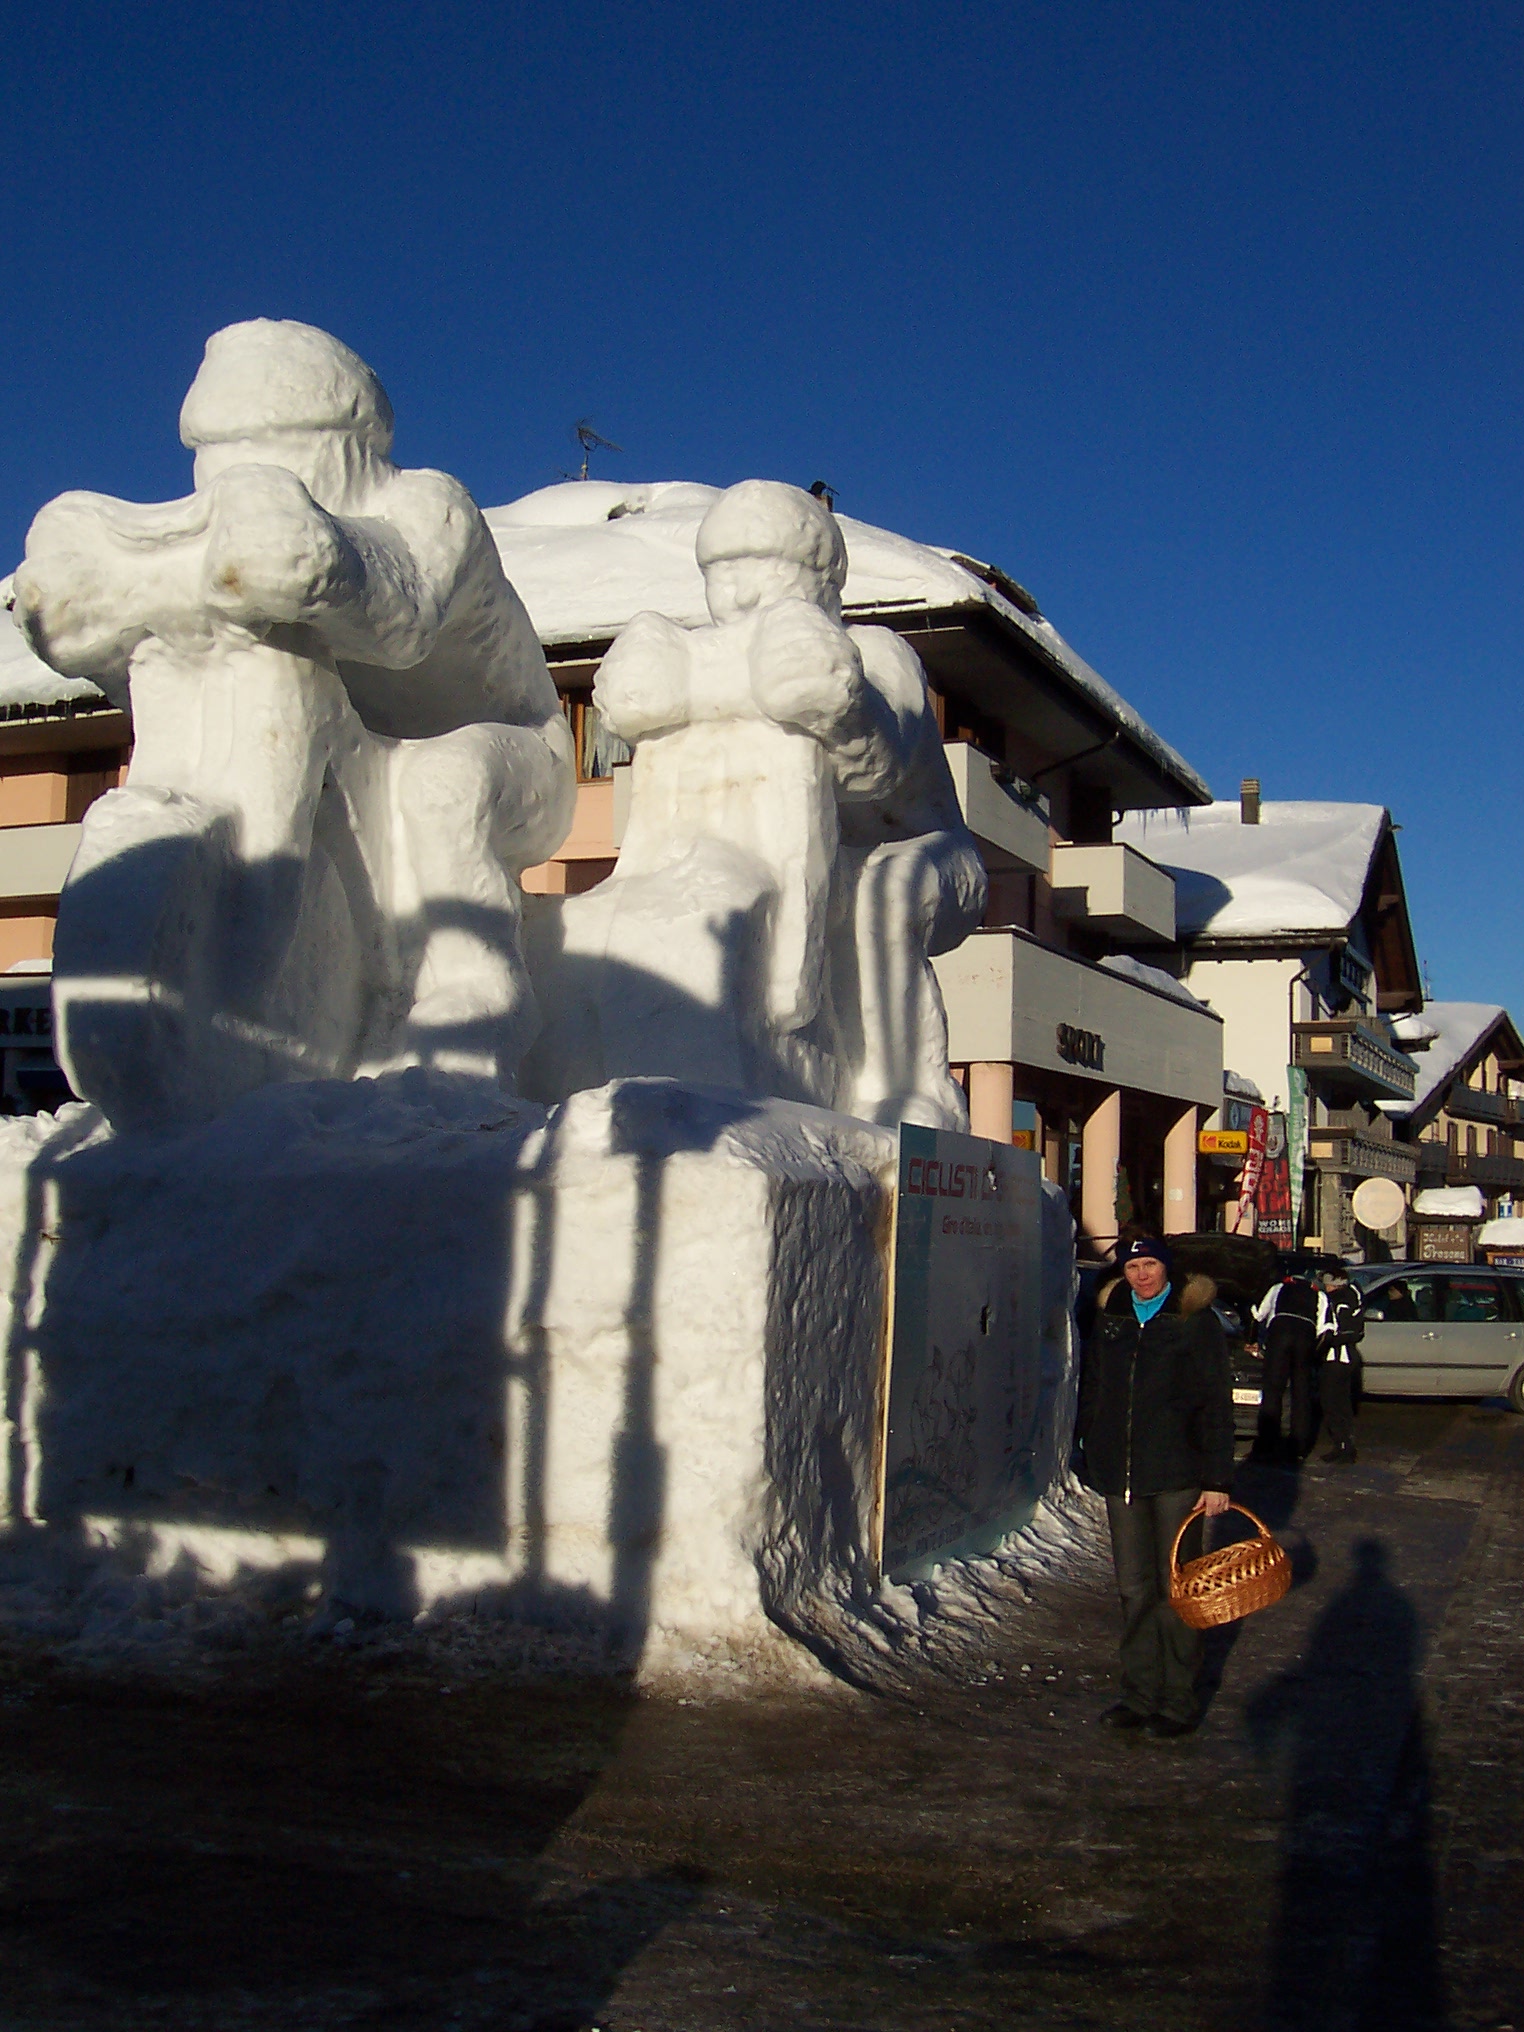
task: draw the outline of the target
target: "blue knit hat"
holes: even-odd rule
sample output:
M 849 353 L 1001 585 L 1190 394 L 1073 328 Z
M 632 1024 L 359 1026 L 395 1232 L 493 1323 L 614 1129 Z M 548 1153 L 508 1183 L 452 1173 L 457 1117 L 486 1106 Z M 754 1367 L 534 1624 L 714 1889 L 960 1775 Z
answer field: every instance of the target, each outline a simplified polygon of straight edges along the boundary
M 1172 1275 L 1172 1255 L 1167 1245 L 1155 1237 L 1141 1236 L 1134 1239 L 1123 1251 L 1119 1260 L 1122 1265 L 1141 1259 L 1152 1259 L 1161 1263 L 1167 1276 Z

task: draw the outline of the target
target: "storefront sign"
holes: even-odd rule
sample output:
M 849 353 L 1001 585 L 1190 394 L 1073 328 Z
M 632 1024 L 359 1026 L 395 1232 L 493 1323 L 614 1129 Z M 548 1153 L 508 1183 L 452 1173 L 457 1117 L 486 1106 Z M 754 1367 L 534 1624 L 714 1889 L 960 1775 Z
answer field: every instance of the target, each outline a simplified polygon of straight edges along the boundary
M 1060 1022 L 1056 1031 L 1056 1046 L 1059 1057 L 1067 1062 L 1098 1072 L 1104 1070 L 1105 1043 L 1098 1033 Z
M 38 1006 L 29 1006 L 0 1003 L 0 1039 L 25 1038 L 51 1040 L 53 1032 L 51 1001 L 47 1001 Z
M 1241 1159 L 1248 1155 L 1249 1139 L 1247 1129 L 1219 1129 L 1215 1130 L 1203 1130 L 1198 1133 L 1198 1154 Z
M 1030 1519 L 1041 1491 L 1035 1484 L 1044 1399 L 1040 1361 L 1041 1173 L 1036 1154 L 962 1135 L 903 1125 L 900 1136 L 881 1521 L 881 1567 L 891 1581 L 923 1577 L 936 1562 L 987 1549 Z
M 1409 1225 L 1413 1260 L 1428 1262 L 1469 1263 L 1472 1259 L 1472 1229 L 1469 1223 L 1440 1223 L 1412 1220 Z

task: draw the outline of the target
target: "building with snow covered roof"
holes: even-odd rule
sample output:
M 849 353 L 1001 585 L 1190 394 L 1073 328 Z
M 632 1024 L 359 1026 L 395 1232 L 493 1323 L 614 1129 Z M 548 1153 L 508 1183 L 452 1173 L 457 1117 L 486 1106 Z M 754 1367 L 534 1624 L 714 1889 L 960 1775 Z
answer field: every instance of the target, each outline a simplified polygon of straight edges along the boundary
M 1470 1261 L 1477 1224 L 1510 1219 L 1524 1202 L 1524 1040 L 1504 1007 L 1465 1002 L 1429 1002 L 1418 1015 L 1399 1018 L 1393 1028 L 1418 1069 L 1411 1102 L 1382 1104 L 1399 1138 L 1411 1144 L 1417 1165 L 1418 1209 L 1432 1193 L 1470 1193 L 1469 1227 L 1454 1222 L 1459 1200 L 1450 1207 L 1454 1232 L 1442 1236 L 1437 1229 L 1415 1231 L 1415 1254 Z M 1437 1217 L 1447 1210 L 1430 1197 L 1427 1208 Z
M 1351 1256 L 1364 1246 L 1349 1202 L 1365 1177 L 1384 1176 L 1412 1185 L 1417 1163 L 1409 1144 L 1396 1138 L 1383 1104 L 1411 1105 L 1418 1074 L 1392 1029 L 1392 1019 L 1421 1009 L 1422 990 L 1391 815 L 1381 805 L 1263 800 L 1251 779 L 1236 802 L 1215 802 L 1201 810 L 1128 814 L 1117 827 L 1118 837 L 1148 853 L 1174 876 L 1178 935 L 1164 963 L 1224 1018 L 1226 1058 L 1290 1117 L 1293 1161 L 1293 1189 L 1308 1242 Z

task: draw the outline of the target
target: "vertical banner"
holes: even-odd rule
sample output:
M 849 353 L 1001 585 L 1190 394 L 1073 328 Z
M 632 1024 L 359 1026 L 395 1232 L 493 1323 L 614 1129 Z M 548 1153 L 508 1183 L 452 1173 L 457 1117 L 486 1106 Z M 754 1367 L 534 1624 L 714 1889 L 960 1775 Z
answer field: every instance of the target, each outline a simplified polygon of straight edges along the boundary
M 883 1469 L 881 1569 L 891 1581 L 923 1577 L 936 1562 L 986 1550 L 1030 1519 L 1041 1491 L 1036 1486 L 1038 1424 L 1042 1401 L 1040 1360 L 1041 1170 L 1036 1153 L 968 1136 L 902 1125 L 895 1215 L 892 1314 Z
M 1294 1239 L 1289 1156 L 1289 1136 L 1287 1116 L 1279 1111 L 1269 1114 L 1264 1156 L 1256 1197 L 1256 1231 L 1259 1236 L 1289 1249 Z
M 1306 1073 L 1301 1067 L 1291 1066 L 1287 1068 L 1288 1088 L 1288 1160 L 1290 1183 L 1292 1238 L 1294 1243 L 1300 1236 L 1302 1227 L 1301 1217 L 1304 1191 L 1304 1171 L 1308 1118 Z
M 1240 1177 L 1239 1197 L 1231 1232 L 1239 1232 L 1255 1204 L 1265 1157 L 1268 1131 L 1268 1113 L 1263 1107 L 1252 1107 L 1247 1125 L 1248 1150 Z

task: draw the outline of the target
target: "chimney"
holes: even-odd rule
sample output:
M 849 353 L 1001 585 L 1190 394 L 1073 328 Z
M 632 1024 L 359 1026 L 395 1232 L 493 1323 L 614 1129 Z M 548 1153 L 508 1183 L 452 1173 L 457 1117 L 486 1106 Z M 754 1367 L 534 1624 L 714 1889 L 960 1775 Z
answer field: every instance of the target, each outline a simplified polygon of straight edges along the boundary
M 1241 781 L 1240 794 L 1241 824 L 1256 826 L 1260 823 L 1260 801 L 1261 789 L 1260 780 L 1256 778 L 1246 778 Z

